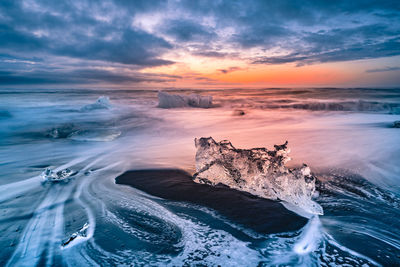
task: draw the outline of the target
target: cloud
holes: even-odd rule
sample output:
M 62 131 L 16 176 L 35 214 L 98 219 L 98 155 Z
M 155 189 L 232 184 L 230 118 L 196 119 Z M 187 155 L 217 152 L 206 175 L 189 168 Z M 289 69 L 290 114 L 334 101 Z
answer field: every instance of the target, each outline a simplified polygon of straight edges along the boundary
M 200 41 L 203 42 L 211 39 L 216 36 L 209 28 L 202 25 L 191 20 L 183 19 L 174 19 L 170 20 L 163 21 L 162 25 L 159 29 L 160 33 L 163 33 L 172 37 L 177 41 L 182 42 Z
M 398 39 L 392 39 L 385 42 L 374 44 L 366 44 L 354 45 L 350 47 L 341 49 L 340 48 L 330 51 L 315 52 L 311 50 L 304 53 L 297 53 L 279 57 L 267 57 L 261 58 L 253 62 L 255 64 L 279 64 L 296 62 L 300 66 L 308 64 L 330 62 L 334 62 L 355 60 L 370 59 L 382 57 L 386 57 L 400 55 L 400 44 Z
M 11 71 L 0 71 L 0 84 L 5 85 L 21 85 L 44 84 L 95 84 L 100 83 L 121 84 L 144 83 L 155 82 L 160 83 L 174 81 L 180 78 L 179 76 L 158 75 L 138 73 L 117 73 L 105 70 L 93 69 L 75 69 L 71 71 L 62 70 L 25 72 Z
M 235 71 L 241 70 L 243 68 L 237 67 L 231 67 L 227 69 L 221 69 L 217 70 L 219 71 L 224 74 L 225 74 Z
M 400 67 L 386 67 L 384 68 L 371 69 L 365 71 L 368 73 L 384 72 L 392 71 L 396 71 L 400 70 Z
M 309 64 L 379 58 L 400 55 L 400 19 L 400 6 L 396 0 L 367 1 L 363 0 L 340 0 L 336 1 L 296 0 L 244 0 L 240 1 L 214 0 L 193 1 L 189 0 L 154 1 L 140 0 L 135 1 L 113 0 L 102 1 L 94 0 L 70 1 L 32 0 L 28 1 L 2 0 L 0 4 L 0 84 L 37 83 L 51 84 L 56 83 L 94 83 L 111 82 L 120 83 L 156 81 L 162 82 L 181 77 L 156 76 L 140 73 L 140 69 L 166 65 L 175 63 L 171 55 L 187 54 L 219 60 L 233 60 L 256 64 L 294 64 L 298 66 Z M 238 70 L 234 67 L 218 70 L 221 74 Z M 114 70 L 100 73 L 100 69 L 110 69 Z
M 398 39 L 400 35 L 400 20 L 392 19 L 400 16 L 400 7 L 396 1 L 364 1 L 360 0 L 350 1 L 292 1 L 288 0 L 272 1 L 251 0 L 247 1 L 188 1 L 182 0 L 179 5 L 184 7 L 186 13 L 191 13 L 194 18 L 214 17 L 217 39 L 212 39 L 209 45 L 223 41 L 226 47 L 236 49 L 236 52 L 245 56 L 249 49 L 258 49 L 254 63 L 261 64 L 281 64 L 294 62 L 299 65 L 327 62 L 342 61 L 384 57 L 400 54 L 398 46 Z
M 400 28 L 393 28 L 389 25 L 378 23 L 376 24 L 365 25 L 343 29 L 339 28 L 334 28 L 330 30 L 307 34 L 304 39 L 309 48 L 304 50 L 299 49 L 297 57 L 291 57 L 298 62 L 303 61 L 303 65 L 318 62 L 326 62 L 343 61 L 395 56 L 400 54 Z
M 82 59 L 99 60 L 127 64 L 147 66 L 157 66 L 171 64 L 174 62 L 168 60 L 164 60 L 157 57 L 159 53 L 167 48 L 171 48 L 171 46 L 165 41 L 161 39 L 140 31 L 134 31 L 130 29 L 125 29 L 117 39 L 105 40 L 100 38 L 84 36 L 74 41 L 66 43 L 52 49 L 55 54 L 68 56 Z
M 78 3 L 63 1 L 40 1 L 24 2 L 3 0 L 0 5 L 0 51 L 11 53 L 30 55 L 37 53 L 60 56 L 64 56 L 81 59 L 95 60 L 145 66 L 156 66 L 174 63 L 159 57 L 173 46 L 165 40 L 142 30 L 133 28 L 129 22 L 131 14 L 125 13 L 125 9 L 119 9 L 112 1 L 108 10 L 103 10 L 102 4 L 89 1 L 82 1 Z M 141 2 L 137 2 L 139 8 Z
M 236 53 L 218 52 L 220 51 L 204 50 L 206 51 L 202 51 L 192 52 L 193 55 L 205 57 L 216 58 L 236 57 L 239 55 Z

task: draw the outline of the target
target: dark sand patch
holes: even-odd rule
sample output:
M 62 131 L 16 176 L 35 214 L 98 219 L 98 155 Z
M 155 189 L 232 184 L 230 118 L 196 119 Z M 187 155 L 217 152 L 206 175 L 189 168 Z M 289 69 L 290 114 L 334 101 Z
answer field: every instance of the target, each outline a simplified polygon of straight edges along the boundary
M 291 231 L 299 229 L 305 225 L 308 220 L 288 210 L 279 202 L 256 197 L 247 193 L 231 189 L 221 185 L 215 187 L 202 184 L 198 184 L 192 181 L 192 177 L 187 173 L 181 170 L 173 169 L 161 169 L 157 170 L 141 170 L 129 171 L 116 178 L 116 183 L 131 186 L 152 195 L 166 199 L 176 201 L 184 201 L 208 207 L 213 209 L 234 222 L 250 228 L 260 233 L 274 233 Z

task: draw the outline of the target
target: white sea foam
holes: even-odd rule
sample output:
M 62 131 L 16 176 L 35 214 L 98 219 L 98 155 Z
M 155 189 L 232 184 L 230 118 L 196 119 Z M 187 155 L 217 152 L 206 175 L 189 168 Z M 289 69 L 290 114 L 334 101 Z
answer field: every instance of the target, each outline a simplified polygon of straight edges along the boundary
M 89 111 L 99 109 L 109 109 L 112 107 L 110 101 L 109 97 L 107 96 L 100 96 L 96 101 L 95 103 L 86 105 L 80 109 L 83 111 Z
M 121 135 L 121 131 L 112 129 L 95 129 L 91 130 L 80 130 L 73 133 L 68 136 L 69 139 L 79 141 L 86 141 L 103 142 L 107 142 L 115 140 L 115 139 Z
M 313 216 L 304 228 L 302 233 L 299 238 L 299 239 L 295 244 L 293 248 L 293 251 L 300 255 L 310 253 L 316 250 L 318 247 L 321 241 L 322 236 L 321 231 L 321 223 L 318 217 L 319 216 Z

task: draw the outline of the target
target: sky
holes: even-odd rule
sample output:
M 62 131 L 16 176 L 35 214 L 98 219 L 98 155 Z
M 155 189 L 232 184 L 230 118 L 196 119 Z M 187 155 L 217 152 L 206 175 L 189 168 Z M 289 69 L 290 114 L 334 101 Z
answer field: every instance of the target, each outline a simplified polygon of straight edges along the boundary
M 370 87 L 379 88 L 400 87 L 400 4 L 398 0 L 339 0 L 335 1 L 261 0 L 234 1 L 230 0 L 183 0 L 179 1 L 139 0 L 132 1 L 116 0 L 75 0 L 0 0 L 0 87 L 15 88 L 160 88 L 247 88 L 270 87 Z

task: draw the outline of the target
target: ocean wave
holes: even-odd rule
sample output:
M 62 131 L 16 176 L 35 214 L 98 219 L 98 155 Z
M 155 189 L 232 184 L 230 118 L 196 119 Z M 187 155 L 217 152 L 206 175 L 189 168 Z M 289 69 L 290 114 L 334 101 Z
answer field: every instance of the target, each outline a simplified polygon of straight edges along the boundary
M 322 194 L 319 198 L 323 201 L 327 198 L 330 200 L 323 205 L 330 205 L 332 198 L 336 199 L 335 203 L 339 202 L 345 198 L 349 199 L 353 199 L 357 201 L 368 201 L 368 203 L 377 205 L 380 203 L 387 207 L 389 206 L 398 209 L 400 208 L 400 198 L 396 195 L 375 185 L 359 175 L 354 173 L 339 169 L 326 174 L 322 174 L 318 176 L 317 190 Z
M 105 128 L 107 127 L 98 128 L 92 127 L 90 123 L 75 124 L 71 123 L 66 123 L 44 130 L 39 130 L 28 132 L 24 132 L 19 134 L 21 136 L 32 140 L 51 139 L 68 139 L 78 141 L 98 141 L 102 142 L 113 141 L 123 133 L 119 130 L 114 128 Z M 18 136 L 18 132 L 13 135 Z M 102 124 L 105 126 L 107 124 Z
M 371 183 L 361 176 L 344 170 L 334 170 L 318 176 L 320 181 L 317 185 L 320 195 L 316 200 L 324 207 L 325 215 L 321 219 L 325 229 L 329 235 L 334 237 L 343 247 L 357 251 L 361 254 L 367 255 L 375 261 L 387 266 L 400 264 L 400 260 L 397 256 L 400 249 L 400 229 L 398 223 L 398 219 L 400 216 L 400 197 L 389 191 L 383 189 Z M 358 244 L 368 242 L 369 246 L 359 246 Z M 390 225 L 390 230 L 387 229 L 387 225 Z
M 89 111 L 99 109 L 110 109 L 112 106 L 110 102 L 110 100 L 108 96 L 100 96 L 96 101 L 95 103 L 86 105 L 80 109 L 82 110 L 80 111 Z
M 269 236 L 265 244 L 265 248 L 262 250 L 266 258 L 263 266 L 347 266 L 379 266 L 381 265 L 372 259 L 339 244 L 335 239 L 324 231 L 320 218 L 314 215 L 302 229 L 296 232 L 280 234 Z
M 79 141 L 88 141 L 103 142 L 112 141 L 114 140 L 121 135 L 121 131 L 113 129 L 94 129 L 92 130 L 79 130 L 72 133 L 67 137 L 69 139 Z
M 66 138 L 76 131 L 78 130 L 78 128 L 75 124 L 71 123 L 66 123 L 50 129 L 45 132 L 45 136 L 48 137 L 56 139 L 62 138 Z
M 329 102 L 316 101 L 304 102 L 298 102 L 287 104 L 281 104 L 277 101 L 272 101 L 276 103 L 274 103 L 260 106 L 263 108 L 272 109 L 297 109 L 315 111 L 344 111 L 367 112 L 389 113 L 392 114 L 400 114 L 400 103 L 387 102 L 369 101 L 360 100 L 358 101 Z M 288 103 L 292 100 L 287 100 Z
M 158 107 L 163 108 L 170 108 L 191 107 L 204 108 L 208 108 L 212 107 L 212 96 L 204 96 L 196 94 L 184 95 L 175 94 L 171 94 L 164 92 L 160 91 L 159 93 L 158 91 L 158 98 L 159 102 Z

